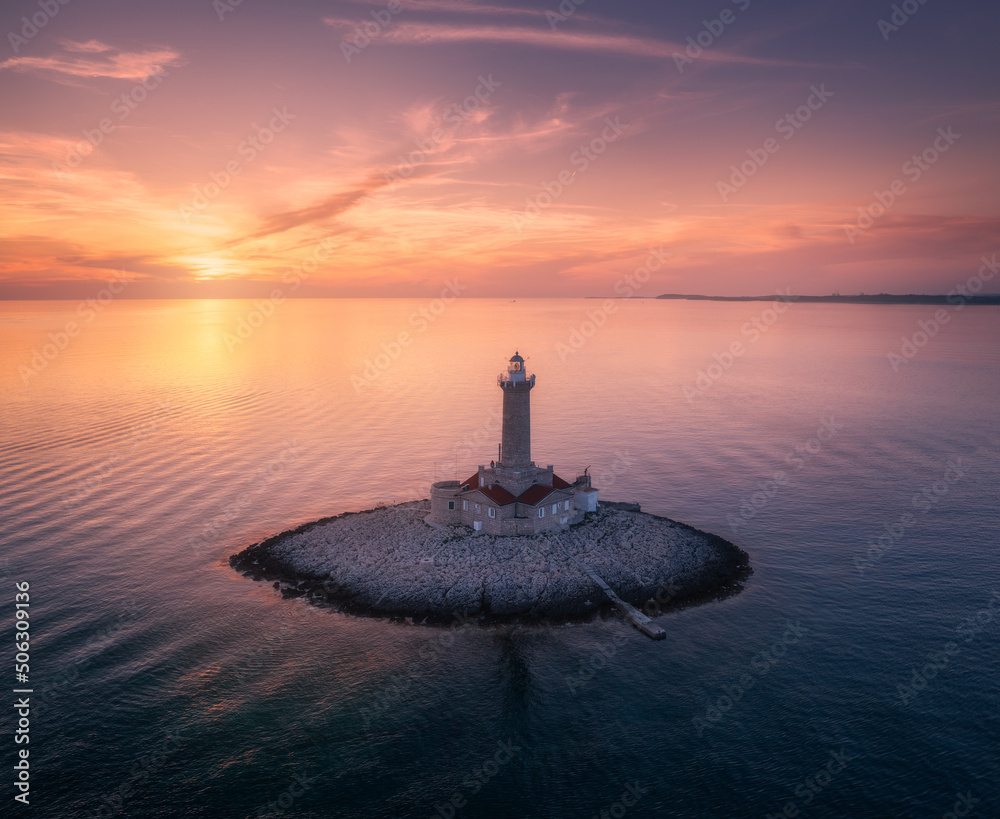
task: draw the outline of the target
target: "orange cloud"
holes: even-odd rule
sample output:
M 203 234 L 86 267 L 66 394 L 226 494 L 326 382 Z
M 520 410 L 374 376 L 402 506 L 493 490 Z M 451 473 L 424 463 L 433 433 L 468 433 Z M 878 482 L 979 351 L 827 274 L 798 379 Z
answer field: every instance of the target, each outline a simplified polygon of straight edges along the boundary
M 969 96 L 931 107 L 922 94 L 907 104 L 884 100 L 888 113 L 879 121 L 854 69 L 833 75 L 841 106 L 811 124 L 728 203 L 720 202 L 715 182 L 730 164 L 772 130 L 774 118 L 798 104 L 813 71 L 745 71 L 745 66 L 796 65 L 769 57 L 838 59 L 835 51 L 773 45 L 782 30 L 748 15 L 742 28 L 701 54 L 698 71 L 676 71 L 671 58 L 687 33 L 667 11 L 658 11 L 643 30 L 625 18 L 594 24 L 579 14 L 553 32 L 545 17 L 559 2 L 513 8 L 504 0 L 404 0 L 403 8 L 372 42 L 387 46 L 359 69 L 331 56 L 332 29 L 316 30 L 316 13 L 284 18 L 302 37 L 272 37 L 273 18 L 247 3 L 221 37 L 207 40 L 199 22 L 173 28 L 171 46 L 118 47 L 90 37 L 92 23 L 73 29 L 54 55 L 0 59 L 0 78 L 10 99 L 7 133 L 0 133 L 1 223 L 0 294 L 13 292 L 11 283 L 48 282 L 55 292 L 125 269 L 140 280 L 128 292 L 184 296 L 275 283 L 322 244 L 330 253 L 296 295 L 426 295 L 457 274 L 475 295 L 604 295 L 657 247 L 672 254 L 641 292 L 767 293 L 780 284 L 804 293 L 926 287 L 951 279 L 968 251 L 991 252 L 1000 242 L 995 210 L 997 174 L 986 136 L 968 139 L 852 246 L 843 230 L 920 142 L 912 137 L 914 120 L 931 117 L 985 136 L 996 121 L 996 101 Z M 182 62 L 181 52 L 199 55 L 196 63 L 106 130 L 121 83 Z M 249 161 L 239 147 L 262 113 L 285 103 L 302 118 Z M 598 141 L 608 117 L 621 120 L 625 135 L 581 170 L 571 157 Z M 330 26 L 355 28 L 386 0 L 350 0 L 354 20 L 326 20 Z M 542 203 L 520 234 L 512 222 L 528 202 Z M 38 75 L 75 89 L 50 84 L 40 104 Z M 262 41 L 275 59 L 260 60 Z
M 265 219 L 261 227 L 249 235 L 230 243 L 235 244 L 262 238 L 275 234 L 282 233 L 303 226 L 332 219 L 344 213 L 373 192 L 390 184 L 383 178 L 370 177 L 361 185 L 356 188 L 334 194 L 316 204 L 271 215 Z

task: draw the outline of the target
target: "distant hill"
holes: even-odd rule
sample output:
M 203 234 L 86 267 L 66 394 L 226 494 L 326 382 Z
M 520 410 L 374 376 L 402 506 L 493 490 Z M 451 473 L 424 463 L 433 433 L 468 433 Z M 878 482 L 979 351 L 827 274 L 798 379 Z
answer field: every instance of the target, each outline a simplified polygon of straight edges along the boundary
M 659 299 L 701 300 L 718 301 L 773 301 L 778 299 L 803 303 L 887 304 L 956 305 L 963 303 L 973 305 L 1000 305 L 1000 294 L 974 295 L 965 296 L 959 295 L 920 295 L 914 294 L 900 295 L 881 293 L 870 295 L 784 296 L 774 295 L 752 296 L 717 296 L 666 294 L 655 296 Z

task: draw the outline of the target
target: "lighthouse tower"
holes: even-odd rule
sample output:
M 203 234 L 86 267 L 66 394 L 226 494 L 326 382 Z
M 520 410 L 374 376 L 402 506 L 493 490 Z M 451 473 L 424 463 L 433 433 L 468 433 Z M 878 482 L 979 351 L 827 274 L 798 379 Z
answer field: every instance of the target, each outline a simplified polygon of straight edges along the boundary
M 506 373 L 499 374 L 497 381 L 498 385 L 503 391 L 502 432 L 500 455 L 500 465 L 514 471 L 533 468 L 530 450 L 530 392 L 535 383 L 535 376 L 526 374 L 524 359 L 516 352 L 510 360 Z
M 553 465 L 539 467 L 531 460 L 530 393 L 535 385 L 535 376 L 526 372 L 524 359 L 516 352 L 509 360 L 506 372 L 498 374 L 497 383 L 503 392 L 502 425 L 499 460 L 478 466 L 478 471 L 464 480 L 449 480 L 434 482 L 431 487 L 431 512 L 425 520 L 432 525 L 463 525 L 482 532 L 497 535 L 526 535 L 552 529 L 558 529 L 580 522 L 587 513 L 596 511 L 598 494 L 586 473 L 571 484 L 555 474 Z

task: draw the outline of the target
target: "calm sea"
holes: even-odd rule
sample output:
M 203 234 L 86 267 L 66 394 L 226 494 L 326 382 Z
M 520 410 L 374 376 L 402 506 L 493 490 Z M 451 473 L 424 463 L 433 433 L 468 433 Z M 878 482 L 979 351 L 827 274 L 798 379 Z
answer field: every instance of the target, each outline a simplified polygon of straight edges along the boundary
M 3 816 L 404 817 L 941 817 L 964 798 L 976 816 L 1000 817 L 1000 456 L 1000 308 L 945 308 L 948 321 L 928 338 L 935 307 L 747 304 L 629 300 L 608 314 L 599 300 L 288 300 L 265 315 L 250 301 L 8 302 L 0 305 L 2 607 L 3 685 L 14 686 L 14 582 L 30 582 L 30 745 L 15 745 L 13 708 L 1 716 Z M 538 376 L 532 396 L 533 458 L 571 479 L 588 467 L 605 499 L 627 501 L 732 539 L 750 554 L 755 574 L 735 597 L 663 616 L 668 639 L 654 643 L 617 619 L 575 626 L 432 629 L 317 610 L 231 572 L 226 557 L 268 534 L 326 515 L 425 496 L 431 480 L 465 476 L 496 453 L 500 396 L 494 379 L 516 348 Z M 20 748 L 30 748 L 30 812 L 13 801 L 12 766 Z M 904 338 L 915 345 L 895 370 L 886 354 L 902 352 Z

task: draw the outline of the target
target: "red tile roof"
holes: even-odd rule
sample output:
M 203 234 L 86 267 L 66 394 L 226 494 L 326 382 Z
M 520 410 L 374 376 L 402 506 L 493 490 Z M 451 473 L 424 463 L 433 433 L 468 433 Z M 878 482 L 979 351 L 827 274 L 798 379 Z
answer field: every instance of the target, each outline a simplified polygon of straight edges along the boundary
M 516 501 L 527 505 L 534 506 L 538 505 L 554 491 L 569 489 L 572 485 L 553 474 L 553 486 L 534 484 L 519 496 L 515 497 L 507 490 L 496 483 L 489 487 L 479 486 L 479 473 L 477 472 L 468 479 L 461 482 L 462 486 L 468 485 L 469 491 L 478 490 L 491 500 L 500 505 L 505 505 Z
M 479 476 L 478 472 L 465 481 L 461 482 L 461 485 L 468 485 L 470 490 L 478 490 L 488 498 L 499 505 L 505 505 L 515 502 L 516 498 L 508 491 L 498 484 L 494 484 L 489 487 L 479 485 Z
M 517 498 L 518 502 L 532 506 L 536 505 L 542 501 L 550 494 L 557 490 L 553 487 L 539 484 L 534 484 L 526 490 Z

